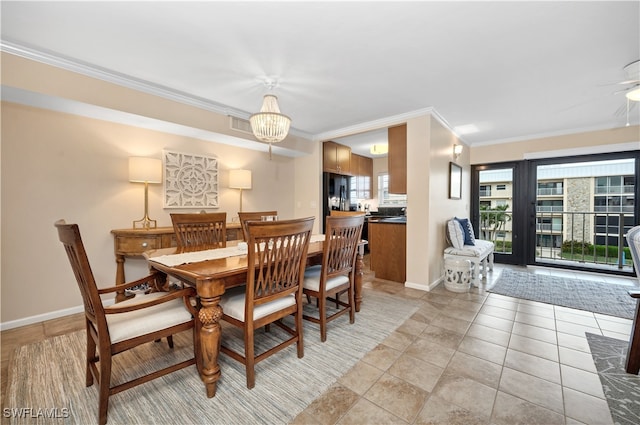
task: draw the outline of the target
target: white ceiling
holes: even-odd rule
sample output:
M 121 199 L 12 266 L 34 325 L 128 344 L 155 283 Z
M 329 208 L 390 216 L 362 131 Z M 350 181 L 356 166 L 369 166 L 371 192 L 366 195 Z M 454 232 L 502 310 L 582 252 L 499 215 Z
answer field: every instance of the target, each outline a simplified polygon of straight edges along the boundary
M 613 93 L 632 86 L 614 84 L 627 79 L 623 67 L 640 58 L 640 1 L 534 2 L 267 2 L 1 2 L 1 22 L 3 50 L 17 47 L 116 75 L 227 109 L 230 114 L 246 117 L 259 109 L 265 89 L 263 79 L 274 76 L 280 83 L 275 89 L 282 112 L 292 117 L 293 132 L 322 141 L 370 129 L 389 118 L 430 110 L 470 145 L 625 126 L 627 122 L 625 93 Z M 365 153 L 373 139 L 360 136 L 349 142 L 357 153 Z M 640 107 L 633 102 L 629 122 L 640 125 Z M 462 134 L 460 126 L 476 126 L 476 133 Z

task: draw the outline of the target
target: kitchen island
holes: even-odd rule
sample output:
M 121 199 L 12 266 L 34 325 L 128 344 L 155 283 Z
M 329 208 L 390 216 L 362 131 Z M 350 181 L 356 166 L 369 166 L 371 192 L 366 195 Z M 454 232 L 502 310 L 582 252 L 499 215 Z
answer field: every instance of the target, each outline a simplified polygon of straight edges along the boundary
M 370 257 L 370 269 L 375 272 L 376 278 L 394 281 L 402 283 L 406 281 L 406 216 L 398 216 L 396 217 L 369 217 L 368 222 L 368 230 Z

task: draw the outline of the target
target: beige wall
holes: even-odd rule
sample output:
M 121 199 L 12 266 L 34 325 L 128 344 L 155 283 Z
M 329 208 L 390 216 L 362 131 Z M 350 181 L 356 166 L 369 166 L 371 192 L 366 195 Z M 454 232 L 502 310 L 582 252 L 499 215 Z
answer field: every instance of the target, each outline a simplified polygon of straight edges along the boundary
M 242 209 L 276 209 L 281 217 L 317 216 L 317 209 L 309 207 L 309 201 L 318 199 L 317 193 L 302 190 L 306 207 L 295 208 L 300 188 L 317 186 L 318 156 L 309 155 L 297 178 L 296 159 L 274 155 L 271 162 L 265 153 L 60 113 L 4 102 L 2 106 L 2 318 L 2 323 L 76 307 L 82 303 L 68 262 L 53 227 L 54 220 L 62 218 L 79 224 L 96 278 L 102 287 L 112 284 L 116 275 L 111 229 L 131 227 L 131 222 L 143 216 L 143 185 L 128 182 L 128 156 L 161 157 L 162 149 L 212 156 L 219 158 L 219 211 L 227 211 L 229 221 L 236 215 L 239 205 L 239 191 L 228 188 L 228 169 L 247 168 L 253 171 L 253 188 L 244 192 Z M 149 201 L 150 215 L 161 226 L 171 226 L 169 213 L 176 211 L 162 208 L 162 185 L 150 185 Z M 147 267 L 143 260 L 131 259 L 126 262 L 126 277 L 130 280 L 144 275 Z
M 630 126 L 613 129 L 579 133 L 557 136 L 531 139 L 506 143 L 481 145 L 472 147 L 470 160 L 471 164 L 482 164 L 524 160 L 527 156 L 538 155 L 545 157 L 551 157 L 592 153 L 603 153 L 617 151 L 636 150 L 640 149 L 640 126 Z
M 408 157 L 408 178 L 407 247 L 407 286 L 420 289 L 429 290 L 439 282 L 443 274 L 443 266 L 442 253 L 445 247 L 444 229 L 446 221 L 454 216 L 468 217 L 470 186 L 469 150 L 466 146 L 462 154 L 455 162 L 463 167 L 463 177 L 462 200 L 449 199 L 449 163 L 453 160 L 453 144 L 460 144 L 459 140 L 433 116 L 424 116 L 407 121 Z

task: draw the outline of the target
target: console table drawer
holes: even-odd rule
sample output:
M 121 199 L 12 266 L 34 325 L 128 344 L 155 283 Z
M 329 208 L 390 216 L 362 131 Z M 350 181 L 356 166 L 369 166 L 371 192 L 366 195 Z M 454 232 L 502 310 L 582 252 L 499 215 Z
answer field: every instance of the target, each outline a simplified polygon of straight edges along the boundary
M 148 250 L 162 248 L 161 239 L 160 237 L 143 237 L 121 236 L 116 236 L 116 240 L 115 249 L 117 254 L 132 255 L 139 255 Z

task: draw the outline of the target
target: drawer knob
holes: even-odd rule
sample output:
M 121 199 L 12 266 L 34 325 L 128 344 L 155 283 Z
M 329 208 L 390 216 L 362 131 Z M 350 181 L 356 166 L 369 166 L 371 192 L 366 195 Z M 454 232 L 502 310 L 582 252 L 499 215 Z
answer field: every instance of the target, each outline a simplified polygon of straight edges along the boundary
M 146 248 L 148 245 L 148 243 L 147 242 L 143 242 L 142 244 L 143 245 L 141 246 Z

